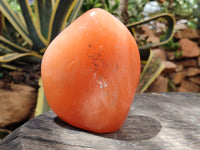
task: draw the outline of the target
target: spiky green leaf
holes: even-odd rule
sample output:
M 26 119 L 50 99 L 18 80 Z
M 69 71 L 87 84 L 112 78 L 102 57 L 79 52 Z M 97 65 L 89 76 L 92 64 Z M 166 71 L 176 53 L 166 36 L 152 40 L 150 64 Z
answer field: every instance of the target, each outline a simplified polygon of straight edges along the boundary
M 25 20 L 28 28 L 29 33 L 33 43 L 33 49 L 35 49 L 37 51 L 47 46 L 47 41 L 45 39 L 42 35 L 40 31 L 40 29 L 39 25 L 34 19 L 32 11 L 29 5 L 29 4 L 28 0 L 19 0 L 19 3 Z
M 18 53 L 14 52 L 16 53 L 11 53 L 0 56 L 0 63 L 7 63 L 20 59 L 24 59 L 25 57 L 29 57 L 29 61 L 30 59 L 30 57 L 34 57 L 35 59 L 35 63 L 37 63 L 41 62 L 42 56 L 37 54 L 38 53 L 33 52 L 29 53 Z M 32 61 L 33 63 L 33 60 Z
M 43 87 L 41 78 L 40 78 L 38 83 L 39 87 L 38 94 L 37 102 L 35 112 L 35 116 L 37 116 L 50 110 L 50 108 L 48 104 L 45 96 Z
M 0 63 L 0 67 L 3 68 L 5 68 L 11 70 L 15 70 L 22 71 L 22 69 L 17 66 L 12 65 L 4 63 Z
M 1 45 L 5 46 L 14 51 L 19 52 L 31 52 L 31 50 L 29 49 L 27 49 L 16 44 L 10 41 L 4 37 L 0 35 L 0 45 Z
M 162 18 L 166 20 L 168 24 L 168 27 L 166 35 L 163 41 L 162 41 L 158 43 L 153 43 L 145 45 L 139 47 L 139 49 L 146 49 L 157 46 L 165 44 L 168 42 L 169 42 L 173 35 L 174 31 L 175 21 L 175 19 L 171 14 L 165 13 L 157 15 L 156 15 L 152 17 L 151 17 L 148 19 L 140 21 L 133 23 L 127 25 L 128 29 L 134 34 L 133 32 L 135 27 L 146 23 L 147 23 L 151 21 L 156 20 Z
M 0 10 L 2 14 L 6 17 L 16 30 L 30 45 L 33 45 L 33 43 L 29 34 L 27 26 L 24 23 L 23 19 L 20 18 L 20 15 L 17 15 L 16 12 L 13 11 L 8 4 L 6 0 L 1 0 L 0 3 Z
M 150 51 L 150 55 L 146 64 L 141 74 L 140 79 L 140 80 L 137 90 L 138 93 L 143 93 L 149 86 L 160 74 L 163 70 L 165 66 L 164 65 L 162 61 L 154 55 L 152 51 Z
M 84 1 L 85 0 L 77 0 L 77 2 L 75 6 L 74 7 L 73 11 L 72 11 L 70 16 L 67 22 L 67 24 L 69 24 L 73 22 L 78 16 L 78 14 Z M 101 5 L 102 5 L 102 4 L 101 3 Z
M 50 19 L 52 12 L 53 9 L 55 4 L 53 0 L 35 0 L 34 8 L 35 10 L 36 19 L 38 22 L 40 29 L 41 32 L 45 39 L 47 39 L 49 30 L 50 20 Z
M 74 7 L 77 2 L 77 0 L 57 0 L 56 2 L 55 9 L 53 11 L 51 16 L 50 25 L 48 37 L 48 42 L 52 41 L 65 27 L 66 26 L 66 22 L 70 15 Z

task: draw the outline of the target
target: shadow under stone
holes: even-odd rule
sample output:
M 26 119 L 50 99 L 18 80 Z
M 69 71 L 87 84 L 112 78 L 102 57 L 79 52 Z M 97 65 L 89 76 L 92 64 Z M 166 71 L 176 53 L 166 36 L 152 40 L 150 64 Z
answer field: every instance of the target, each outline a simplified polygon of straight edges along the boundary
M 57 117 L 54 118 L 54 122 L 61 127 L 72 130 L 85 132 L 89 134 L 93 134 L 94 135 L 103 137 L 108 138 L 120 140 L 129 141 L 137 141 L 146 140 L 151 138 L 157 135 L 160 131 L 162 127 L 159 121 L 158 121 L 151 117 L 147 116 L 137 115 L 133 115 L 135 116 L 129 116 L 127 117 L 125 122 L 122 127 L 118 130 L 114 132 L 110 133 L 104 133 L 102 134 L 89 131 L 72 126 L 67 123 L 66 123 Z

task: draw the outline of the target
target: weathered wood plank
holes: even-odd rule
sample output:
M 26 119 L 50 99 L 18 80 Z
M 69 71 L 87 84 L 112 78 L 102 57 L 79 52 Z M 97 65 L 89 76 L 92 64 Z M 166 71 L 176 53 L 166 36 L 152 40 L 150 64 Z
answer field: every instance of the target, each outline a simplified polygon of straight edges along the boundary
M 136 95 L 128 117 L 125 123 L 121 129 L 113 133 L 105 134 L 98 134 L 86 131 L 73 127 L 57 118 L 53 112 L 49 112 L 43 115 L 41 115 L 31 120 L 16 130 L 5 138 L 0 143 L 0 150 L 44 150 L 48 149 L 57 150 L 102 150 L 130 150 L 134 149 L 139 150 L 200 150 L 200 94 L 190 93 L 149 93 L 145 94 Z

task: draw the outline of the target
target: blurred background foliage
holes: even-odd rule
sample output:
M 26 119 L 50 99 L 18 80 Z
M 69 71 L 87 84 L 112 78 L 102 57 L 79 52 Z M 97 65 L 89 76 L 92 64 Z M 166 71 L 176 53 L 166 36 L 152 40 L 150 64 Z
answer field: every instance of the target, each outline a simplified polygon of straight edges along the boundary
M 104 9 L 112 14 L 116 16 L 118 16 L 117 10 L 118 10 L 120 4 L 120 0 L 84 0 L 81 10 L 81 13 L 83 13 L 90 9 L 95 8 L 100 8 Z
M 165 12 L 173 14 L 175 16 L 176 20 L 183 19 L 187 19 L 188 21 L 188 25 L 193 28 L 199 28 L 200 26 L 200 0 L 84 0 L 82 8 L 82 12 L 84 12 L 92 8 L 102 8 L 119 17 L 120 17 L 120 19 L 126 23 L 131 23 L 142 20 L 147 16 L 151 16 Z M 152 10 L 156 10 L 157 11 L 152 11 Z M 148 13 L 145 12 L 147 11 Z
M 200 1 L 198 0 L 159 0 L 155 1 L 145 0 L 128 0 L 128 6 L 129 20 L 130 22 L 135 21 L 133 22 L 138 21 L 145 18 L 147 15 L 150 16 L 161 13 L 166 12 L 173 14 L 175 16 L 176 20 L 183 19 L 187 19 L 188 21 L 188 25 L 193 28 L 195 28 L 199 27 L 200 21 L 200 17 L 199 19 L 200 13 Z M 149 3 L 152 8 L 154 7 L 158 8 L 157 9 L 157 11 L 147 14 L 144 13 L 148 6 L 145 4 Z M 150 2 L 154 2 L 155 3 L 150 3 Z M 149 8 L 149 12 L 150 10 L 151 8 Z

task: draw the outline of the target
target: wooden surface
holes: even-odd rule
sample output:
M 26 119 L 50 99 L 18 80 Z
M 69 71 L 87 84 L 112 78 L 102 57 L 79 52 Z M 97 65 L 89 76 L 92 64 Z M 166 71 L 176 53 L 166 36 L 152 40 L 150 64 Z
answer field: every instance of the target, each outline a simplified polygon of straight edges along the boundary
M 151 93 L 147 94 L 136 95 L 128 117 L 122 128 L 116 132 L 107 134 L 98 134 L 81 130 L 71 126 L 57 118 L 53 112 L 49 112 L 43 115 L 41 115 L 31 120 L 16 130 L 1 141 L 0 146 L 0 150 L 98 150 L 164 150 L 200 150 L 200 94 L 184 93 Z

